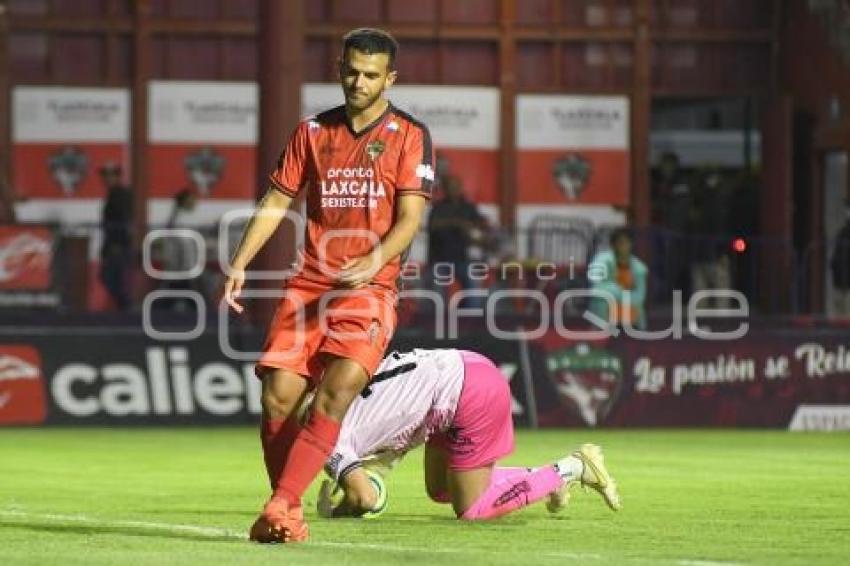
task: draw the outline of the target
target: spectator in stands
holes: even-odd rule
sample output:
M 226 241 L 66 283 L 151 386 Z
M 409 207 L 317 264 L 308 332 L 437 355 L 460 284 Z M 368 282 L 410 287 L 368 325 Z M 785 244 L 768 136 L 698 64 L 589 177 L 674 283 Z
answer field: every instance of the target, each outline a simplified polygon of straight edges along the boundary
M 659 292 L 664 292 L 665 296 L 657 298 L 669 300 L 669 291 L 687 287 L 689 280 L 689 261 L 686 238 L 688 231 L 688 220 L 692 205 L 693 193 L 690 181 L 685 171 L 681 168 L 679 156 L 674 152 L 665 152 L 661 157 L 652 182 L 652 219 L 653 225 L 662 229 L 654 240 L 652 255 L 653 272 L 657 282 Z
M 469 270 L 470 256 L 470 247 L 474 244 L 479 244 L 486 239 L 489 229 L 486 221 L 475 205 L 466 199 L 461 182 L 457 177 L 447 176 L 442 183 L 444 194 L 443 198 L 434 203 L 428 220 L 429 243 L 428 251 L 431 274 L 442 273 L 450 265 L 456 281 L 461 289 L 476 288 L 476 281 L 470 278 Z M 466 303 L 470 306 L 480 306 L 481 300 L 472 300 Z M 448 285 L 440 285 L 441 290 L 448 291 Z
M 593 297 L 589 306 L 590 312 L 616 326 L 621 326 L 627 323 L 635 328 L 642 329 L 646 327 L 646 317 L 644 303 L 646 298 L 648 270 L 645 264 L 632 253 L 632 236 L 626 228 L 620 228 L 613 231 L 610 236 L 610 248 L 595 255 L 588 268 L 588 277 L 591 283 L 591 288 L 603 294 L 608 293 L 607 297 Z M 609 298 L 613 298 L 616 308 L 614 313 L 609 312 Z
M 834 289 L 834 305 L 835 315 L 839 317 L 850 317 L 850 201 L 846 205 L 847 220 L 836 236 L 835 245 L 831 261 L 832 278 Z
M 187 272 L 192 270 L 200 259 L 196 241 L 187 235 L 174 235 L 161 239 L 162 245 L 158 251 L 163 270 L 170 272 Z M 186 217 L 196 208 L 197 196 L 192 189 L 184 188 L 174 195 L 172 209 L 165 227 L 172 230 L 178 229 L 193 230 L 187 226 Z M 193 278 L 182 278 L 173 280 L 163 281 L 162 288 L 177 290 L 187 290 L 199 292 L 205 300 L 207 296 L 205 279 L 203 272 L 200 276 Z M 194 300 L 184 297 L 168 299 L 163 299 L 159 301 L 161 307 L 167 308 L 179 312 L 187 312 L 192 311 L 197 307 Z
M 132 258 L 132 193 L 129 187 L 123 184 L 121 167 L 117 163 L 108 162 L 99 169 L 101 179 L 107 191 L 106 201 L 102 211 L 102 238 L 100 278 L 107 290 L 116 308 L 123 311 L 128 309 L 131 302 L 129 292 L 129 274 Z

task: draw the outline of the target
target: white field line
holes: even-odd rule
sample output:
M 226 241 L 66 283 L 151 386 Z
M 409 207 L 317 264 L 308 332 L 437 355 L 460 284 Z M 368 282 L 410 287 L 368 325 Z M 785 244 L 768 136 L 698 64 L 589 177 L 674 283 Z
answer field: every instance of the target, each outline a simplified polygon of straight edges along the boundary
M 60 523 L 72 523 L 113 528 L 131 528 L 161 531 L 165 533 L 190 534 L 212 538 L 226 538 L 237 540 L 248 541 L 247 535 L 228 529 L 212 527 L 130 520 L 114 520 L 100 519 L 79 514 L 70 515 L 47 513 L 33 513 L 17 510 L 0 510 L 0 518 L 21 519 L 34 519 L 44 521 Z M 480 553 L 480 550 L 445 547 L 436 548 L 363 543 L 320 541 L 311 540 L 307 545 L 336 548 L 354 548 L 368 550 L 450 554 L 465 553 Z M 558 557 L 585 558 L 599 558 L 599 555 L 572 553 L 553 553 L 548 555 Z
M 0 509 L 0 518 L 17 519 L 31 519 L 59 523 L 71 523 L 112 528 L 130 528 L 151 530 L 177 534 L 186 534 L 219 539 L 224 538 L 242 541 L 248 541 L 247 536 L 243 533 L 227 529 L 194 525 L 129 520 L 101 519 L 80 514 L 33 513 L 14 509 Z M 442 546 L 438 548 L 347 542 L 319 541 L 312 540 L 306 545 L 322 547 L 405 552 L 424 554 L 484 554 L 501 555 L 502 551 L 490 551 L 479 549 L 462 549 Z M 541 555 L 550 558 L 562 558 L 582 560 L 603 560 L 605 556 L 593 553 L 555 552 L 546 552 Z M 684 566 L 739 566 L 740 563 L 699 560 L 684 560 L 658 561 Z

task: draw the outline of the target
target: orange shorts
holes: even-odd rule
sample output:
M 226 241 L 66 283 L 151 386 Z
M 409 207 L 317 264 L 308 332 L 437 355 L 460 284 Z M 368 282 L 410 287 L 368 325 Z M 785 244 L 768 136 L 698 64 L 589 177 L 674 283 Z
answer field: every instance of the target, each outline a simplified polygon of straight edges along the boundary
M 317 385 L 324 370 L 323 357 L 327 354 L 350 359 L 360 364 L 371 376 L 379 365 L 396 325 L 396 292 L 373 286 L 357 290 L 341 289 L 295 277 L 288 282 L 269 328 L 261 357 L 257 365 L 259 370 L 265 367 L 287 369 L 308 378 L 313 386 Z

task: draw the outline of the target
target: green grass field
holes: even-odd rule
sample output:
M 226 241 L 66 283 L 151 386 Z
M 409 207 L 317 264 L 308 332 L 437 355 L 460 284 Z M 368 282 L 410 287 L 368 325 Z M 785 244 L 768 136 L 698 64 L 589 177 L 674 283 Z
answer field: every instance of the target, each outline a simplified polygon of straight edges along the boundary
M 715 564 L 850 564 L 850 434 L 817 435 L 776 432 L 605 432 L 576 430 L 518 433 L 518 449 L 509 463 L 535 465 L 551 461 L 585 439 L 603 444 L 609 468 L 619 481 L 625 508 L 618 514 L 609 511 L 596 494 L 575 491 L 569 508 L 556 518 L 548 515 L 542 504 L 490 523 L 459 523 L 448 508 L 427 501 L 422 485 L 420 451 L 410 455 L 389 479 L 390 508 L 378 521 L 317 519 L 314 512 L 315 490 L 308 495 L 312 540 L 304 545 L 264 546 L 248 543 L 244 535 L 263 503 L 266 488 L 256 432 L 247 428 L 212 428 L 204 429 L 0 429 L 0 564 L 271 564 L 397 564 L 401 563 L 510 564 L 672 564 L 709 566 Z

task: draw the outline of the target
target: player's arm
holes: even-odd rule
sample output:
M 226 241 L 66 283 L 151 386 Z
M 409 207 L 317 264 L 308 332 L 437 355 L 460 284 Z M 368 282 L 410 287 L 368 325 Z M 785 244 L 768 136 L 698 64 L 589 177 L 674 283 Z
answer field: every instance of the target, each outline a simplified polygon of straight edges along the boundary
M 360 288 L 368 284 L 381 268 L 396 257 L 409 247 L 414 237 L 418 231 L 427 201 L 426 197 L 418 193 L 410 194 L 401 193 L 397 206 L 396 219 L 392 227 L 379 244 L 369 253 L 363 256 L 347 260 L 342 267 L 338 282 L 344 286 L 352 288 Z
M 258 205 L 243 234 L 230 265 L 231 270 L 226 279 L 224 287 L 224 298 L 231 307 L 239 313 L 243 312 L 243 306 L 236 301 L 244 284 L 246 267 L 279 226 L 280 222 L 291 204 L 292 197 L 271 186 Z

